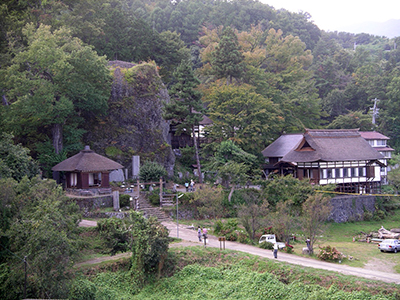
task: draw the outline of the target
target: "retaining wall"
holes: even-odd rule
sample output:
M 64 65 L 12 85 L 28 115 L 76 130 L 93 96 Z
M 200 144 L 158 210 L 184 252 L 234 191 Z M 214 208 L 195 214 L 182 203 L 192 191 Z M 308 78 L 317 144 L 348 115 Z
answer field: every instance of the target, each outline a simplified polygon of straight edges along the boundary
M 338 223 L 353 221 L 360 221 L 364 219 L 364 213 L 367 211 L 373 213 L 375 212 L 375 204 L 376 200 L 375 196 L 368 195 L 350 196 L 338 196 L 331 199 L 332 211 L 329 220 Z

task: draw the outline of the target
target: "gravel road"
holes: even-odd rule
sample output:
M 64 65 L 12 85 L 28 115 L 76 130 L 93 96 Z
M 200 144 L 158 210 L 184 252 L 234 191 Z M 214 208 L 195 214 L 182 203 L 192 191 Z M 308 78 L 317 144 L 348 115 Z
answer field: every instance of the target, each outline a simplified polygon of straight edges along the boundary
M 392 283 L 400 284 L 400 274 L 389 273 L 361 268 L 352 267 L 345 265 L 320 261 L 313 259 L 279 252 L 276 260 L 302 266 L 332 271 L 347 275 L 362 277 L 372 280 L 377 280 Z M 171 244 L 171 247 L 188 246 L 204 246 L 204 242 L 198 242 L 197 231 L 189 228 L 187 226 L 170 222 L 161 223 L 169 229 L 171 237 L 178 237 L 183 240 L 181 243 L 177 243 Z M 263 249 L 253 246 L 233 242 L 225 241 L 225 248 L 227 249 L 244 252 L 266 258 L 274 260 L 272 251 Z M 206 247 L 211 247 L 220 248 L 220 243 L 217 237 L 209 235 Z M 97 221 L 82 220 L 79 226 L 86 227 L 96 226 Z M 96 263 L 108 259 L 106 258 L 101 258 L 90 261 L 86 261 L 78 265 Z M 130 255 L 127 253 L 117 255 L 112 257 L 116 259 L 120 257 Z

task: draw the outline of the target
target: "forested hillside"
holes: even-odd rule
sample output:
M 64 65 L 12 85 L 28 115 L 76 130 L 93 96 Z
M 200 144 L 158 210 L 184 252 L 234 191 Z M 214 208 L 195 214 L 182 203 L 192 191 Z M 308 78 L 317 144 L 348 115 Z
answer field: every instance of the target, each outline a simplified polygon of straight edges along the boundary
M 292 13 L 283 9 L 277 10 L 258 1 L 244 0 L 225 1 L 217 0 L 188 0 L 182 1 L 154 0 L 73 0 L 19 1 L 4 0 L 0 6 L 0 88 L 2 99 L 0 110 L 0 126 L 2 131 L 13 134 L 15 141 L 30 149 L 33 156 L 43 165 L 53 165 L 81 149 L 84 143 L 96 143 L 94 131 L 115 106 L 110 105 L 112 73 L 107 66 L 108 61 L 116 60 L 137 63 L 154 61 L 165 85 L 173 94 L 170 112 L 184 114 L 185 131 L 190 132 L 198 120 L 194 103 L 184 102 L 176 88 L 179 78 L 178 66 L 182 63 L 191 66 L 198 79 L 192 81 L 191 86 L 201 92 L 202 112 L 211 118 L 214 124 L 208 131 L 209 150 L 215 151 L 219 142 L 230 139 L 247 152 L 256 155 L 283 132 L 299 132 L 305 128 L 360 128 L 364 130 L 378 130 L 391 138 L 390 145 L 398 149 L 400 145 L 400 125 L 398 118 L 400 107 L 400 80 L 398 38 L 391 39 L 371 35 L 321 31 L 307 13 Z M 376 124 L 372 124 L 370 109 L 375 98 L 379 99 L 379 114 Z

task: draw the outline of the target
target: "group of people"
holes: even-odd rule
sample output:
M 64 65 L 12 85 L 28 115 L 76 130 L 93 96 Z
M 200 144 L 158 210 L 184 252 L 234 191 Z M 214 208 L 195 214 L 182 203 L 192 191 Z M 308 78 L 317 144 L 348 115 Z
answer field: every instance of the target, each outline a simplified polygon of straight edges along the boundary
M 194 183 L 193 179 L 191 179 L 190 184 L 187 182 L 185 183 L 186 191 L 187 192 L 194 192 L 195 190 L 195 181 Z
M 198 226 L 198 231 L 197 229 L 199 241 L 201 242 L 202 240 L 202 235 L 204 239 L 207 239 L 207 229 L 205 228 L 201 229 L 201 228 L 202 227 Z

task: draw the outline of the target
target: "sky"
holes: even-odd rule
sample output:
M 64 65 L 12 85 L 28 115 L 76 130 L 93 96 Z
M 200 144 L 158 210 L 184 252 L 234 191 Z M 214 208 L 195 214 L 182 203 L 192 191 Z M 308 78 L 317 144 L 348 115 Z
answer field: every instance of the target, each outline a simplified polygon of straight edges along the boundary
M 368 21 L 377 22 L 383 22 L 392 19 L 400 19 L 400 0 L 383 0 L 379 1 L 363 0 L 338 0 L 334 1 L 314 0 L 260 0 L 260 2 L 273 6 L 276 9 L 284 8 L 293 12 L 300 12 L 298 11 L 308 12 L 311 16 L 311 20 L 321 29 L 327 31 L 345 31 L 346 26 L 361 23 Z

